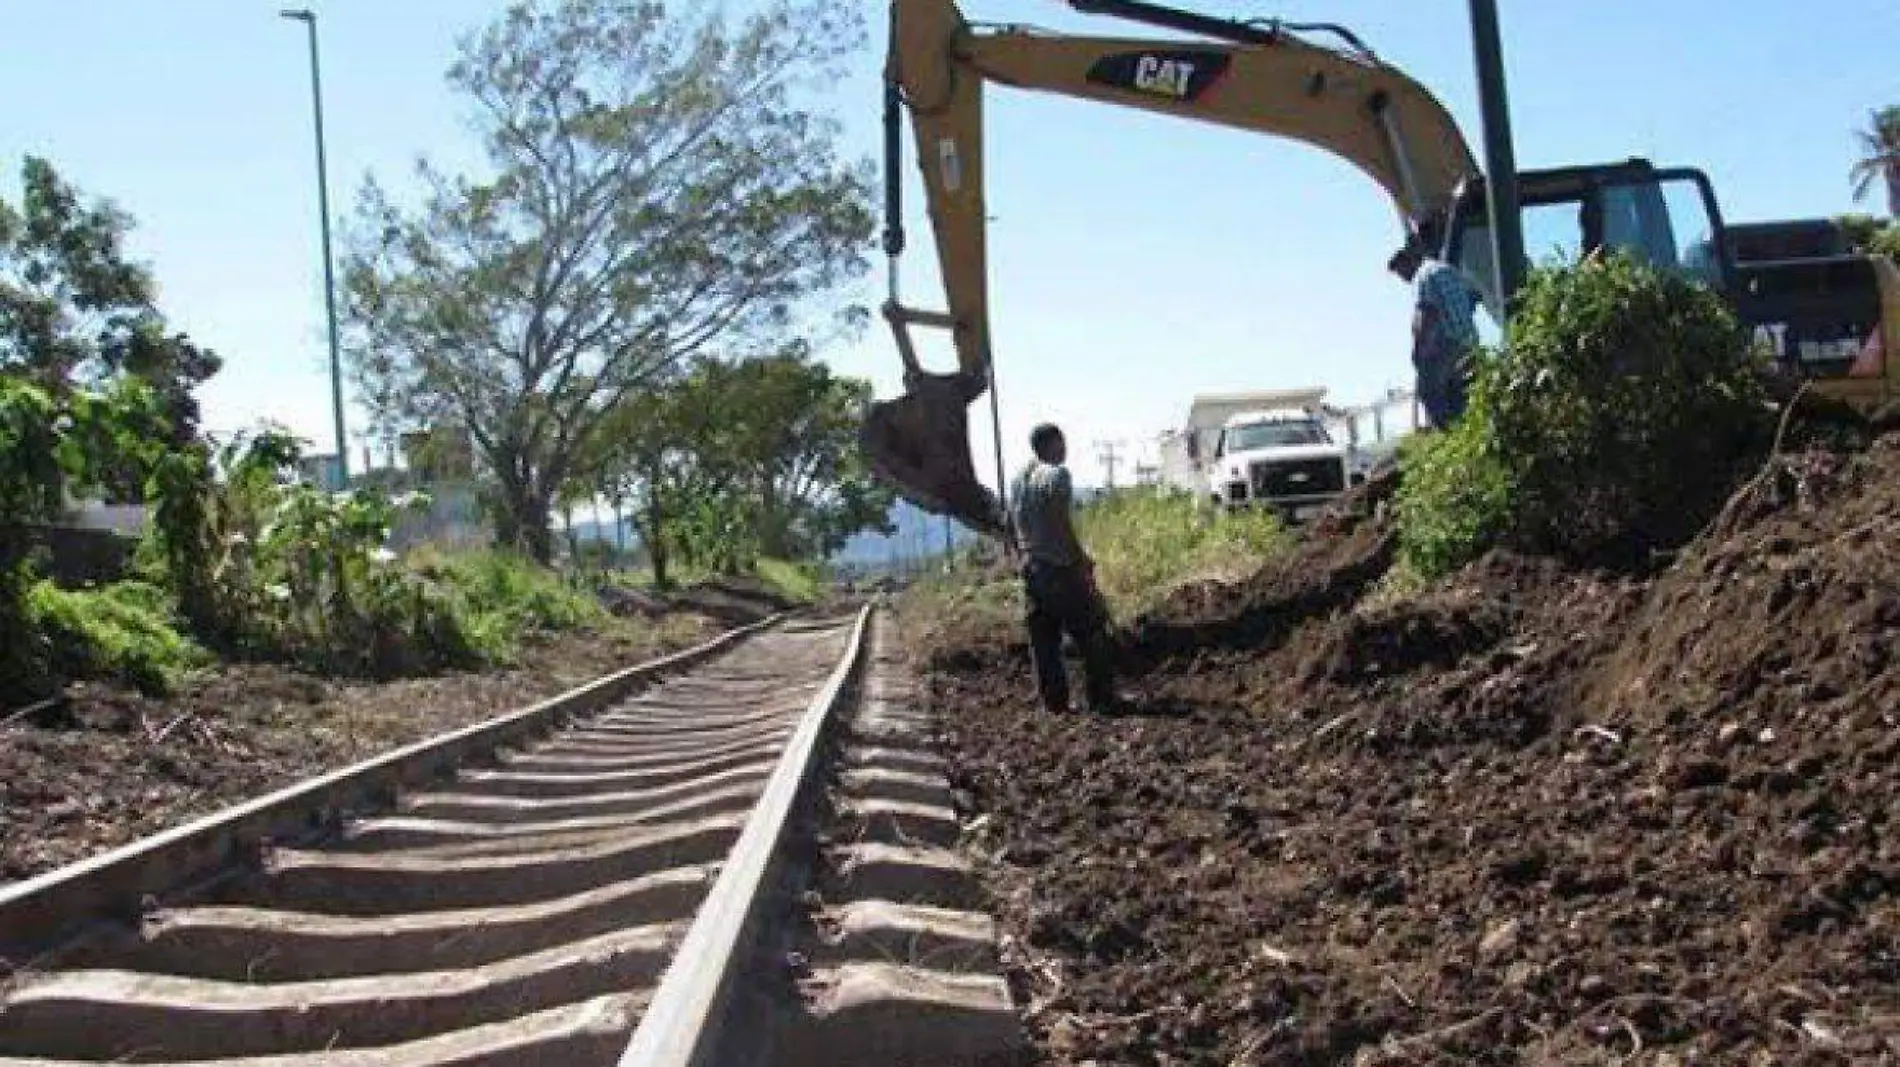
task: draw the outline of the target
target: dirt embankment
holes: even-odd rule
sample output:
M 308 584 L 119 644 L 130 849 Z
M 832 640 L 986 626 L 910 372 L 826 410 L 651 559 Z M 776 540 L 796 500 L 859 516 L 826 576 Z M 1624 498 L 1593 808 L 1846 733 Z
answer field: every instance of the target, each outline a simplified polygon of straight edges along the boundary
M 1259 1064 L 1372 1063 L 1900 1063 L 1900 668 L 1900 438 L 1885 437 L 1864 454 L 1805 453 L 1776 462 L 1660 574 L 1646 578 L 1573 571 L 1549 561 L 1495 554 L 1425 596 L 1365 601 L 1392 557 L 1391 524 L 1371 505 L 1318 531 L 1291 559 L 1242 587 L 1188 589 L 1128 634 L 1125 660 L 1145 713 L 1108 721 L 1037 714 L 1024 665 L 1011 657 L 939 658 L 931 689 L 950 736 L 963 803 L 985 819 L 975 843 L 987 855 L 1039 1047 L 1055 1062 Z

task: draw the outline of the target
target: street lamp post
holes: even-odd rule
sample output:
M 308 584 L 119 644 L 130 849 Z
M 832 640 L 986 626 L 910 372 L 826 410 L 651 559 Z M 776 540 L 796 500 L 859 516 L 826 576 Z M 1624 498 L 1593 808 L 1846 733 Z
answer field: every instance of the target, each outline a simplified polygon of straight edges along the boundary
M 307 27 L 310 58 L 323 264 L 334 430 L 339 480 L 347 488 L 349 476 L 344 416 L 330 223 L 319 57 L 315 14 L 307 9 L 280 10 L 281 17 L 303 22 Z
M 1475 63 L 1484 135 L 1487 205 L 1493 243 L 1494 268 L 1499 300 L 1507 306 L 1522 280 L 1523 246 L 1516 169 L 1503 69 L 1501 39 L 1496 0 L 1470 0 Z

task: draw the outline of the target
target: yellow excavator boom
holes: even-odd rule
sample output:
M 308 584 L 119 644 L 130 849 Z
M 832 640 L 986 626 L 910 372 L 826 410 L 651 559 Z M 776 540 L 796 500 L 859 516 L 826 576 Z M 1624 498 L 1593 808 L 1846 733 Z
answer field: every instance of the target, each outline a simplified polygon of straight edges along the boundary
M 983 94 L 985 81 L 1112 104 L 1302 141 L 1347 160 L 1384 189 L 1394 203 L 1406 245 L 1447 212 L 1461 183 L 1480 173 L 1469 147 L 1449 112 L 1424 87 L 1344 34 L 1346 47 L 1323 47 L 1280 25 L 1229 23 L 1126 0 L 1070 0 L 1078 9 L 1124 13 L 1164 12 L 1224 39 L 1162 40 L 1054 35 L 1016 26 L 978 28 L 967 22 L 953 0 L 893 0 L 887 66 L 887 155 L 894 154 L 897 103 L 909 113 L 947 300 L 946 312 L 920 312 L 900 304 L 893 269 L 891 298 L 885 307 L 905 368 L 906 395 L 873 407 L 862 439 L 872 467 L 907 498 L 930 511 L 952 515 L 980 532 L 1001 533 L 1005 528 L 999 500 L 975 478 L 967 437 L 967 406 L 988 388 L 991 356 L 985 239 Z M 909 333 L 911 326 L 949 328 L 959 364 L 954 372 L 932 373 L 922 367 Z M 902 248 L 901 218 L 888 219 L 886 249 L 894 258 Z M 888 213 L 898 214 L 894 158 L 887 159 Z

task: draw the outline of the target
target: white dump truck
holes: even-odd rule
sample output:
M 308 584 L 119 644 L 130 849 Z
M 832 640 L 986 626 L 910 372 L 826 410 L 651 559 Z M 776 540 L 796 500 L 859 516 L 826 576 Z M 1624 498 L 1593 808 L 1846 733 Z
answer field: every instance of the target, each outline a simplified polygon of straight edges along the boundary
M 1346 437 L 1327 428 L 1334 413 L 1324 405 L 1325 388 L 1206 393 L 1193 398 L 1185 426 L 1163 434 L 1160 443 L 1160 472 L 1163 483 L 1220 506 L 1273 506 L 1294 521 L 1340 493 L 1352 481 L 1349 469 L 1351 450 Z
M 1209 461 L 1209 481 L 1215 501 L 1226 507 L 1272 507 L 1290 522 L 1303 521 L 1345 491 L 1354 482 L 1351 444 L 1333 437 L 1320 410 L 1293 407 L 1277 407 L 1238 412 L 1225 420 Z
M 1324 387 L 1201 394 L 1193 398 L 1185 425 L 1159 435 L 1158 482 L 1216 506 L 1272 506 L 1293 522 L 1305 518 L 1347 489 L 1363 480 L 1374 466 L 1391 458 L 1400 438 L 1418 429 L 1419 413 L 1410 389 L 1392 388 L 1368 403 L 1344 408 L 1327 403 Z

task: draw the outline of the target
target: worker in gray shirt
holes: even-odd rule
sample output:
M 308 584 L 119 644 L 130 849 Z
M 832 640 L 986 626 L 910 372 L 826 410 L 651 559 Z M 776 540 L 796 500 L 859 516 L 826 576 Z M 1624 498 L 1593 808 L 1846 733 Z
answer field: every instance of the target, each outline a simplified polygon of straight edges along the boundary
M 1078 541 L 1072 521 L 1072 481 L 1066 466 L 1066 443 L 1059 428 L 1046 422 L 1033 430 L 1029 441 L 1036 458 L 1017 475 L 1010 487 L 1011 523 L 1025 558 L 1022 571 L 1028 605 L 1026 621 L 1039 694 L 1046 709 L 1059 714 L 1069 710 L 1069 684 L 1062 656 L 1062 638 L 1066 631 L 1082 653 L 1088 710 L 1106 714 L 1120 709 L 1124 703 L 1113 691 L 1108 614 L 1094 580 L 1094 563 Z

